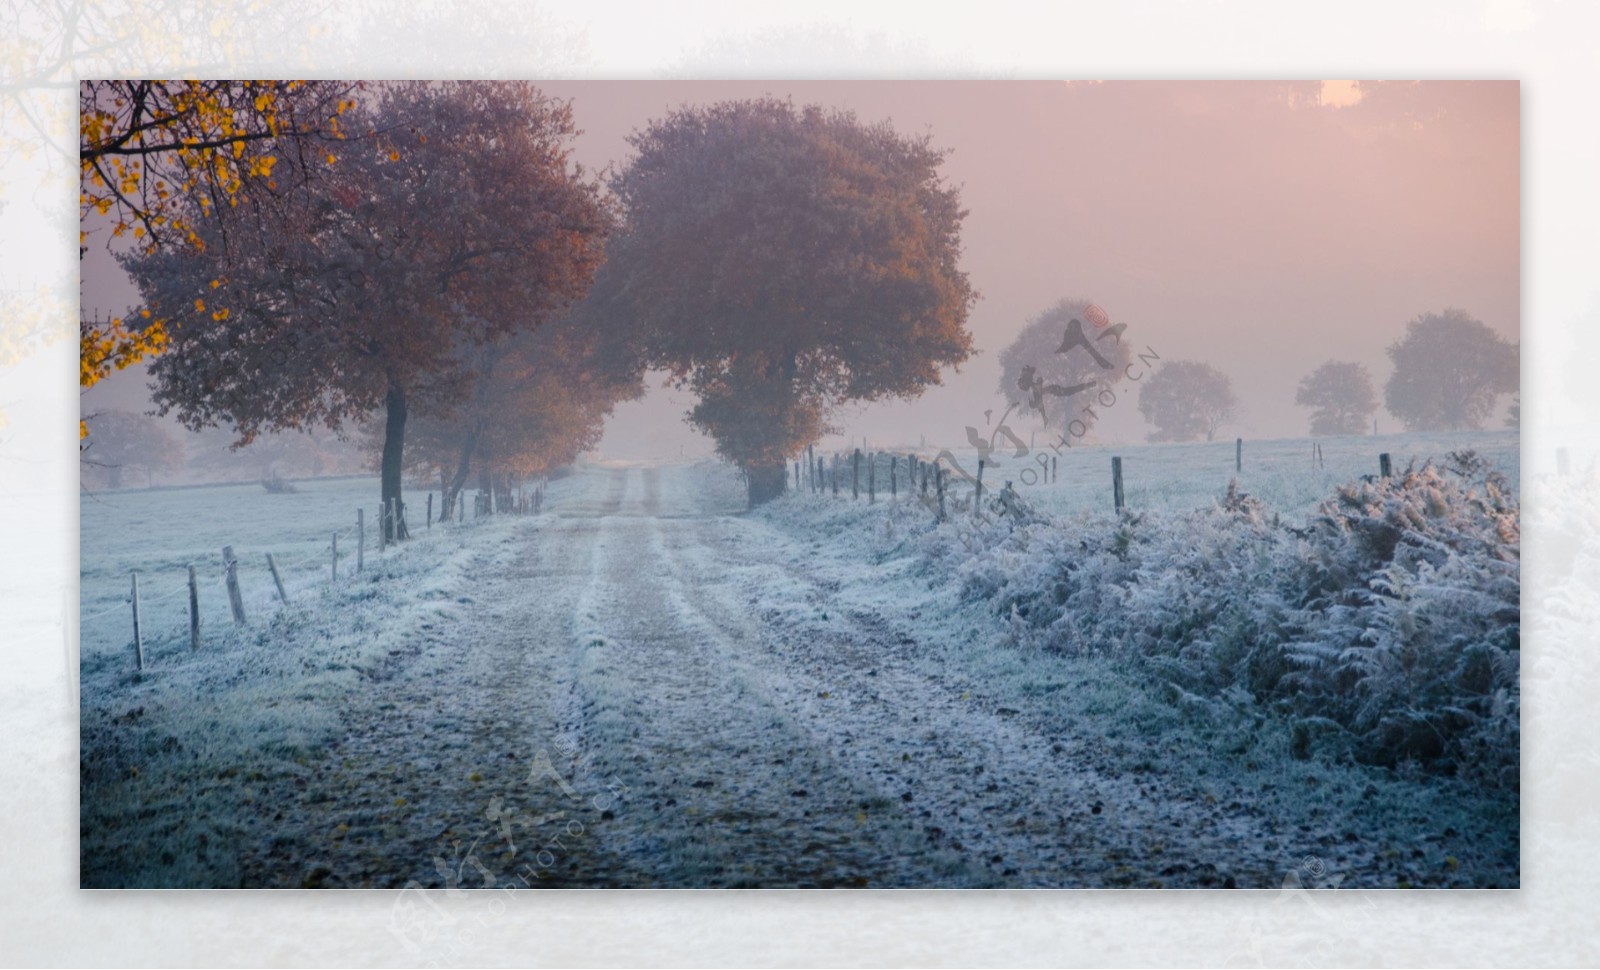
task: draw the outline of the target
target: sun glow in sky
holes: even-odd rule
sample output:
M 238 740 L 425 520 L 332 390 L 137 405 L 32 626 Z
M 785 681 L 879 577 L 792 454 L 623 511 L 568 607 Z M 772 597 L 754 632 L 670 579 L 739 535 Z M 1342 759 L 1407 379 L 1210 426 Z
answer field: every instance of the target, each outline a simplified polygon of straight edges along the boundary
M 1358 81 L 1348 80 L 1324 80 L 1321 85 L 1320 102 L 1323 106 L 1338 108 L 1353 106 L 1361 101 L 1363 94 Z

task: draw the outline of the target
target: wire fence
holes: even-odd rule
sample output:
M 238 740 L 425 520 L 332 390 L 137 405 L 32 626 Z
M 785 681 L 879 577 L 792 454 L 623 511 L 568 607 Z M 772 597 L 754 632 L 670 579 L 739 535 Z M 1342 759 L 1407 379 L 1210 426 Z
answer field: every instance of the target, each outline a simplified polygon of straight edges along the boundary
M 1322 440 L 1222 441 L 1158 452 L 1135 449 L 1127 462 L 1110 448 L 1030 449 L 1018 440 L 1015 448 L 997 446 L 932 452 L 851 450 L 820 454 L 810 449 L 786 469 L 787 486 L 798 492 L 868 503 L 911 498 L 923 504 L 941 521 L 957 515 L 982 516 L 1031 505 L 1050 513 L 1103 510 L 1113 513 L 1214 499 L 1233 481 L 1253 489 L 1258 486 L 1295 507 L 1322 500 L 1332 485 L 1358 478 L 1373 480 L 1393 477 L 1428 458 L 1446 467 L 1483 461 L 1517 479 L 1516 437 L 1489 436 L 1482 443 L 1489 453 L 1480 456 L 1467 440 L 1340 440 L 1336 460 L 1327 456 Z M 1556 451 L 1557 475 L 1569 474 L 1573 464 L 1566 447 Z
M 546 484 L 543 480 L 526 489 L 479 494 L 471 499 L 464 489 L 452 495 L 448 512 L 441 499 L 437 521 L 432 492 L 426 498 L 423 528 L 416 531 L 407 517 L 407 504 L 392 500 L 369 517 L 365 508 L 356 509 L 355 522 L 323 535 L 326 539 L 295 538 L 275 534 L 270 546 L 313 544 L 317 550 L 280 561 L 272 551 L 231 545 L 180 564 L 172 563 L 129 569 L 126 591 L 111 604 L 77 615 L 78 630 L 92 631 L 102 647 L 109 642 L 116 651 L 128 646 L 135 670 L 144 670 L 151 662 L 144 647 L 157 644 L 166 649 L 183 642 L 193 649 L 202 649 L 206 631 L 217 626 L 246 626 L 252 616 L 262 616 L 332 583 L 352 579 L 367 569 L 366 557 L 403 547 L 402 538 L 435 528 L 466 529 L 496 515 L 535 514 L 542 509 Z

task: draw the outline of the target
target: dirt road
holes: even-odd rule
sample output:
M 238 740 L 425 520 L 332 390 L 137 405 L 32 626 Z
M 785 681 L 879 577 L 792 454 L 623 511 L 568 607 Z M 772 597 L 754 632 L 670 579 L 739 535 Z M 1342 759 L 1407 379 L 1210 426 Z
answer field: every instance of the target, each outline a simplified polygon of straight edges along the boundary
M 1074 737 L 1027 697 L 1047 697 L 1071 684 L 985 682 L 990 621 L 969 616 L 902 562 L 872 563 L 826 550 L 739 508 L 737 492 L 708 486 L 695 466 L 589 468 L 553 496 L 547 515 L 525 521 L 476 555 L 458 623 L 423 625 L 412 647 L 375 675 L 374 689 L 343 712 L 346 734 L 312 782 L 327 794 L 297 803 L 242 874 L 244 884 L 483 886 L 1042 886 L 1263 884 L 1272 880 L 1276 843 L 1243 813 L 1223 811 L 1200 792 L 1176 793 L 1152 777 L 1105 772 L 1101 738 Z

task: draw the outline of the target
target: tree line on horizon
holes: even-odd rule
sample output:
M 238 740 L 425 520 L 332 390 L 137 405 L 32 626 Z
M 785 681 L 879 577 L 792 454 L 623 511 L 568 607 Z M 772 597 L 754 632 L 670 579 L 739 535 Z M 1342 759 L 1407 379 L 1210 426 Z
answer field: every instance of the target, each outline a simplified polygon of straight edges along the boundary
M 842 404 L 916 397 L 974 354 L 967 318 L 978 297 L 959 261 L 965 208 L 940 171 L 948 152 L 847 112 L 766 97 L 675 109 L 629 136 L 630 157 L 618 169 L 592 174 L 570 160 L 577 129 L 569 103 L 550 99 L 528 82 L 98 82 L 80 87 L 82 207 L 132 246 L 116 253 L 143 300 L 129 319 L 81 324 L 81 384 L 88 388 L 115 369 L 148 357 L 156 407 L 192 430 L 227 427 L 241 447 L 275 432 L 355 429 L 379 460 L 382 500 L 400 499 L 403 477 L 437 478 L 447 507 L 469 482 L 494 491 L 567 463 L 595 443 L 614 405 L 642 395 L 646 370 L 661 369 L 698 400 L 686 417 L 744 472 L 751 506 L 783 493 L 788 462 L 825 434 Z M 1417 318 L 1389 353 L 1397 364 L 1385 401 L 1408 426 L 1478 426 L 1498 393 L 1515 389 L 1514 348 L 1454 310 Z M 1084 303 L 1064 300 L 1031 323 L 1002 357 L 1002 390 L 1039 403 L 1127 361 L 1128 348 L 1089 340 L 1090 356 L 1051 353 Z M 1237 405 L 1226 377 L 1202 362 L 1170 361 L 1141 384 L 1140 404 L 1162 441 L 1214 435 Z M 1330 361 L 1302 382 L 1299 403 L 1313 408 L 1313 433 L 1344 433 L 1377 406 L 1365 367 Z
M 1064 298 L 1030 321 L 1000 355 L 999 390 L 1019 413 L 1036 415 L 1045 425 L 1081 437 L 1094 427 L 1103 407 L 1096 407 L 1096 391 L 1130 391 L 1136 382 L 1139 411 L 1154 428 L 1147 436 L 1150 442 L 1213 441 L 1218 430 L 1236 417 L 1239 402 L 1230 377 L 1207 362 L 1192 360 L 1163 361 L 1149 373 L 1131 377 L 1132 348 L 1121 338 L 1125 325 L 1109 326 L 1103 310 L 1085 298 Z M 1395 368 L 1384 386 L 1383 406 L 1410 431 L 1468 430 L 1481 428 L 1502 395 L 1519 391 L 1518 348 L 1460 308 L 1419 314 L 1386 350 Z M 1358 362 L 1329 360 L 1304 376 L 1298 385 L 1294 405 L 1310 409 L 1309 432 L 1312 436 L 1365 434 L 1372 425 L 1380 403 L 1370 369 Z M 1098 334 L 1090 338 L 1082 321 L 1098 314 Z M 1519 401 L 1514 399 L 1507 424 L 1515 427 L 1520 417 Z

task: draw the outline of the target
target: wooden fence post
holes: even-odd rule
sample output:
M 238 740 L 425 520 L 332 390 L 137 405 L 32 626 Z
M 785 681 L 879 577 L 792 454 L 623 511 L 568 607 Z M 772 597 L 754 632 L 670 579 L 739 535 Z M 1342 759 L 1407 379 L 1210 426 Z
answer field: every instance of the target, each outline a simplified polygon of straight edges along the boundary
M 939 520 L 943 521 L 946 516 L 945 489 L 944 485 L 945 475 L 943 468 L 936 462 L 933 469 L 939 508 Z
M 246 621 L 242 598 L 237 576 L 237 563 L 231 546 L 224 546 L 223 551 L 223 557 L 225 565 L 225 578 L 232 614 L 236 625 L 244 625 Z
M 332 555 L 331 576 L 332 580 L 336 582 L 338 578 L 338 533 L 337 531 L 332 534 Z
M 851 462 L 852 468 L 852 499 L 859 500 L 859 468 L 861 456 L 860 448 L 853 451 Z
M 142 638 L 140 608 L 140 598 L 137 571 L 132 571 L 131 576 L 132 581 L 131 590 L 131 597 L 136 670 L 141 672 L 144 668 L 144 656 L 142 644 Z
M 427 495 L 426 529 L 430 531 L 433 518 L 433 499 L 431 491 Z
M 1392 477 L 1392 466 L 1390 453 L 1380 453 L 1379 457 L 1380 469 L 1380 476 L 1384 478 Z
M 898 455 L 892 455 L 890 468 L 891 478 L 891 499 L 897 497 L 897 473 Z
M 1120 513 L 1125 506 L 1122 464 L 1122 459 L 1118 456 L 1113 456 L 1112 462 L 1114 509 Z
M 795 489 L 797 493 L 801 490 L 801 472 L 800 463 L 797 459 L 794 463 L 794 471 Z
M 388 524 L 387 520 L 388 512 L 388 506 L 386 502 L 380 502 L 378 523 L 379 527 L 380 549 L 380 554 L 386 549 L 388 533 Z
M 869 504 L 875 504 L 875 472 L 877 455 L 873 454 L 868 457 L 869 474 L 868 479 Z
M 273 554 L 267 553 L 267 560 L 271 574 L 282 603 L 287 605 L 289 601 L 277 567 L 275 561 Z
M 358 538 L 356 572 L 358 574 L 362 571 L 364 564 L 364 509 L 358 507 Z
M 198 603 L 198 587 L 195 568 L 190 563 L 187 568 L 188 578 L 189 626 L 192 651 L 197 651 L 200 647 L 200 619 Z
M 812 491 L 818 491 L 816 474 L 817 468 L 815 461 L 814 443 L 807 446 L 807 474 Z
M 1051 482 L 1055 484 L 1058 480 L 1058 460 L 1056 456 L 1052 456 L 1050 460 L 1051 468 Z
M 837 497 L 839 493 L 838 470 L 839 460 L 837 454 L 833 458 L 831 473 L 832 496 Z
M 977 466 L 977 476 L 975 482 L 974 507 L 974 517 L 978 517 L 980 513 L 983 488 L 982 483 L 982 479 L 985 466 L 985 459 L 979 458 Z

